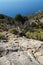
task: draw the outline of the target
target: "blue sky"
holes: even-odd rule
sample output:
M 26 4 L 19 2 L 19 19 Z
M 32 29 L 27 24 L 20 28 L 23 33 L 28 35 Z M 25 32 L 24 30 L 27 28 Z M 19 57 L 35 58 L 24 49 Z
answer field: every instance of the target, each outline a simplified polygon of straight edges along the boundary
M 17 14 L 28 15 L 26 14 L 34 13 L 39 10 L 43 10 L 43 0 L 0 0 L 0 14 L 4 14 L 10 16 L 15 16 Z

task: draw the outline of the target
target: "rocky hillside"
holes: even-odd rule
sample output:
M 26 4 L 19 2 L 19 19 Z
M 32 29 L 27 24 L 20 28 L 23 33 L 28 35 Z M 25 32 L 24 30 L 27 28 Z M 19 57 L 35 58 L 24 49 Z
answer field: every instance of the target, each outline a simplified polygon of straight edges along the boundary
M 39 12 L 37 13 L 25 16 L 19 15 L 21 14 L 14 16 L 16 17 L 11 17 L 1 14 L 0 15 L 0 65 L 43 65 L 43 12 Z
M 41 12 L 37 12 L 37 13 L 25 16 L 23 16 L 19 14 L 14 17 L 10 17 L 2 14 L 0 14 L 0 32 L 6 31 L 8 31 L 6 32 L 11 31 L 9 32 L 15 34 L 16 32 L 16 35 L 25 36 L 29 38 L 30 38 L 43 41 L 43 11 L 39 11 Z
M 2 27 L 3 31 L 4 30 L 8 30 L 8 29 L 13 27 L 18 28 L 19 27 L 21 29 L 25 29 L 26 31 L 30 30 L 30 32 L 33 28 L 33 30 L 36 29 L 40 29 L 38 28 L 43 29 L 43 11 L 39 12 L 34 14 L 32 14 L 25 16 L 23 16 L 19 14 L 14 17 L 10 17 L 2 14 L 0 14 L 0 30 Z M 3 29 L 3 28 L 7 28 L 5 29 Z M 5 26 L 6 27 L 4 27 L 4 26 Z
M 19 37 L 13 34 L 7 33 L 8 38 L 8 41 L 4 40 L 1 40 L 0 43 L 0 65 L 43 65 L 43 42 L 37 40 L 29 39 L 25 37 Z M 5 33 L 6 35 L 6 32 L 4 32 Z

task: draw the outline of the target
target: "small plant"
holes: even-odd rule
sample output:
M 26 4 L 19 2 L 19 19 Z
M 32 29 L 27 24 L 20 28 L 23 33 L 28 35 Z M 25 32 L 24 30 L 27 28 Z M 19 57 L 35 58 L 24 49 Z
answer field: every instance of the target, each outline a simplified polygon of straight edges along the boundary
M 15 28 L 11 28 L 13 29 L 9 29 L 10 33 L 14 34 L 18 34 L 18 30 Z
M 5 37 L 1 32 L 0 35 L 0 39 L 4 39 Z
M 32 33 L 28 32 L 26 33 L 26 37 L 34 39 L 43 41 L 43 31 L 37 31 L 35 32 L 30 32 Z
M 31 38 L 30 32 L 28 32 L 25 34 L 27 38 Z

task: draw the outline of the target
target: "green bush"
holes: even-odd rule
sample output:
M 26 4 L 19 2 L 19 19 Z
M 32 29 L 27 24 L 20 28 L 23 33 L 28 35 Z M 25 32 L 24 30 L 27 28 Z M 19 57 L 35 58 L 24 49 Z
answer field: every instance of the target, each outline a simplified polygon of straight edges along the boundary
M 19 14 L 15 16 L 15 20 L 18 21 L 20 21 L 23 25 L 25 21 L 29 19 L 25 16 L 25 17 L 20 14 Z
M 43 41 L 43 30 L 41 33 L 40 31 L 41 37 L 41 39 L 39 40 Z
M 32 33 L 28 32 L 26 33 L 26 37 L 39 40 L 43 41 L 43 31 L 39 31 L 41 32 L 37 31 L 35 32 L 30 32 Z
M 27 38 L 31 38 L 30 32 L 28 32 L 25 34 Z
M 18 34 L 18 30 L 15 28 L 11 28 L 13 29 L 9 29 L 10 33 L 14 34 Z
M 0 35 L 0 39 L 4 39 L 5 37 L 1 32 Z

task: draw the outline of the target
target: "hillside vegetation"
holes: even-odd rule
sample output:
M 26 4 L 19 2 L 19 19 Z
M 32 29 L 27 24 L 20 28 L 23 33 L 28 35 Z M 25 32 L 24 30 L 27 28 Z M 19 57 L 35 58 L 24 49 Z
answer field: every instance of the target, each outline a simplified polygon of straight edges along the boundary
M 26 15 L 28 16 L 23 16 L 19 14 L 14 17 L 10 17 L 2 14 L 0 14 L 0 32 L 7 31 L 7 32 L 10 31 L 10 33 L 19 35 L 19 33 L 22 37 L 23 35 L 29 38 L 31 38 L 41 40 L 43 41 L 43 11 L 41 11 L 39 12 L 34 14 Z

